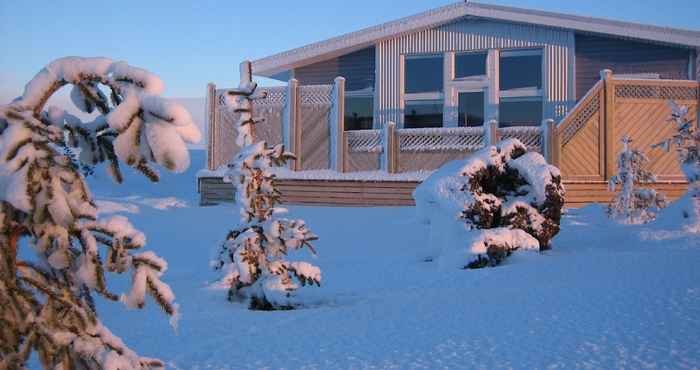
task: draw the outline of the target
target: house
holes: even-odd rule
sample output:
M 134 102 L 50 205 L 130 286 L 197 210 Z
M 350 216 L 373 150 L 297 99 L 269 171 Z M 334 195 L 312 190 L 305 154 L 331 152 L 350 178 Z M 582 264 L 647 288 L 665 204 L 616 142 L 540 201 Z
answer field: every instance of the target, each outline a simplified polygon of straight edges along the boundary
M 486 144 L 505 137 L 517 137 L 560 167 L 572 193 L 571 205 L 609 199 L 603 183 L 612 175 L 619 138 L 627 134 L 644 147 L 670 134 L 668 100 L 676 100 L 697 112 L 700 68 L 700 32 L 470 2 L 461 2 L 252 61 L 253 74 L 289 82 L 286 87 L 268 89 L 268 101 L 257 104 L 268 123 L 262 138 L 272 142 L 283 142 L 301 157 L 291 170 L 306 173 L 280 177 L 290 202 L 307 203 L 311 198 L 323 203 L 335 203 L 317 196 L 320 183 L 311 180 L 357 189 L 362 196 L 334 193 L 338 199 L 356 197 L 360 204 L 375 204 L 369 195 L 387 184 L 406 188 L 400 201 L 383 199 L 376 204 L 411 204 L 410 190 L 421 178 L 407 174 L 432 170 L 451 159 L 460 158 Z M 210 123 L 210 171 L 225 163 L 234 151 L 230 126 L 215 97 L 222 92 L 211 85 L 209 89 Z M 652 169 L 661 175 L 659 185 L 673 196 L 683 191 L 684 183 L 673 153 L 652 153 Z M 352 176 L 353 172 L 385 171 L 386 177 Z M 204 204 L 209 202 L 204 188 L 213 186 L 213 177 L 200 183 Z M 326 168 L 323 180 L 312 175 Z

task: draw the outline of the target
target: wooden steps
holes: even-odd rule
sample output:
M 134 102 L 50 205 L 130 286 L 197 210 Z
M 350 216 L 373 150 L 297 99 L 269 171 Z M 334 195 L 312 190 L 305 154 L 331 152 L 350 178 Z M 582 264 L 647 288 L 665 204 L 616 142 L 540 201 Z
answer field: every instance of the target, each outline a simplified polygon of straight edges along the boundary
M 286 204 L 324 206 L 359 207 L 400 206 L 415 206 L 412 193 L 419 183 L 414 181 L 383 181 L 280 179 L 277 183 L 278 188 L 282 194 L 282 202 Z M 613 198 L 613 193 L 608 191 L 607 183 L 600 181 L 565 181 L 564 185 L 566 190 L 566 206 L 570 208 L 576 208 L 592 203 L 601 203 L 606 204 Z M 211 177 L 199 178 L 200 205 L 210 205 L 233 201 L 233 188 L 231 184 L 223 182 L 221 178 Z M 687 188 L 687 182 L 659 182 L 649 186 L 666 195 L 669 200 L 675 200 L 684 194 Z

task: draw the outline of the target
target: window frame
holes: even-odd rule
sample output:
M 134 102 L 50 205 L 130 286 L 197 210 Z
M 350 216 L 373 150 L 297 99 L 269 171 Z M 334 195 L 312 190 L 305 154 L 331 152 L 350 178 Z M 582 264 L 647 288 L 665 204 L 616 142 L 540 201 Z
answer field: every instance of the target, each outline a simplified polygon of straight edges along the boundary
M 375 90 L 372 88 L 366 88 L 361 90 L 345 91 L 345 99 L 350 98 L 372 98 L 372 128 L 376 127 L 375 126 L 376 106 L 376 101 Z M 345 117 L 343 120 L 343 130 L 348 131 L 346 126 Z M 345 110 L 344 115 L 348 112 Z
M 489 53 L 488 49 L 479 50 L 457 51 L 452 52 L 451 59 L 452 57 L 452 69 L 450 75 L 450 80 L 454 82 L 462 82 L 481 81 L 488 80 L 489 76 Z M 457 77 L 457 57 L 460 55 L 465 55 L 470 54 L 474 55 L 479 54 L 483 54 L 485 62 L 484 65 L 485 69 L 483 72 L 483 74 L 470 76 L 461 77 Z
M 446 53 L 441 53 L 438 52 L 434 53 L 401 54 L 400 73 L 400 91 L 401 121 L 399 127 L 405 128 L 406 107 L 412 103 L 426 103 L 434 101 L 441 101 L 443 107 L 442 112 L 443 114 L 440 127 L 446 127 L 445 116 L 445 99 L 448 88 L 445 77 L 447 72 L 446 67 Z M 424 58 L 432 58 L 430 57 L 442 58 L 442 91 L 429 92 L 411 93 L 406 93 L 406 60 Z
M 496 86 L 498 90 L 498 117 L 499 127 L 501 124 L 500 110 L 502 102 L 536 101 L 540 103 L 542 115 L 541 120 L 544 119 L 545 109 L 545 102 L 546 72 L 546 65 L 544 48 L 538 48 L 500 49 L 498 53 L 497 67 L 498 71 L 498 80 Z M 500 90 L 501 79 L 502 75 L 500 66 L 502 58 L 517 57 L 520 56 L 540 56 L 540 88 L 535 86 L 509 89 L 505 90 Z M 542 124 L 540 122 L 536 122 L 534 126 Z M 506 127 L 513 127 L 511 126 L 503 126 Z
M 456 120 L 454 124 L 455 127 L 463 127 L 459 125 L 459 94 L 464 93 L 482 93 L 483 97 L 482 105 L 483 111 L 483 120 L 482 125 L 488 121 L 487 117 L 488 103 L 488 87 L 466 87 L 462 88 L 454 88 L 454 94 L 453 101 L 455 102 Z M 462 126 L 465 127 L 476 127 L 474 126 Z

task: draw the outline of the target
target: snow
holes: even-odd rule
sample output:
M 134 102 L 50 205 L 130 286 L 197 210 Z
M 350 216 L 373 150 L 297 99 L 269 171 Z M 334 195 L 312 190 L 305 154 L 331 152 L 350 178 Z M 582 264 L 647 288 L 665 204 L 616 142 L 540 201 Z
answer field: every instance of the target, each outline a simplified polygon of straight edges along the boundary
M 289 207 L 294 216 L 304 218 L 318 236 L 318 257 L 310 257 L 323 271 L 323 286 L 299 290 L 310 304 L 305 310 L 269 312 L 248 311 L 245 304 L 228 302 L 222 291 L 208 288 L 220 275 L 209 268 L 209 250 L 217 248 L 238 212 L 229 205 L 198 208 L 195 187 L 196 170 L 205 164 L 205 152 L 192 152 L 193 168 L 181 176 L 164 175 L 162 186 L 148 187 L 128 171 L 124 186 L 115 186 L 102 179 L 90 179 L 97 199 L 124 199 L 129 196 L 180 199 L 190 206 L 163 210 L 142 206 L 138 214 L 129 214 L 130 222 L 148 235 L 149 248 L 168 261 L 168 271 L 162 277 L 178 297 L 182 315 L 176 335 L 156 304 L 149 302 L 143 310 L 127 310 L 98 298 L 97 305 L 103 323 L 141 355 L 160 358 L 172 369 L 343 368 L 618 368 L 694 368 L 700 361 L 700 271 L 700 238 L 677 226 L 681 212 L 662 213 L 657 221 L 643 225 L 619 225 L 608 221 L 602 205 L 569 210 L 549 252 L 515 253 L 500 267 L 475 270 L 442 269 L 437 262 L 426 262 L 430 246 L 427 226 L 415 217 L 415 207 L 373 208 Z M 110 283 L 113 292 L 129 286 L 130 276 Z M 471 235 L 461 227 L 462 251 L 466 252 Z

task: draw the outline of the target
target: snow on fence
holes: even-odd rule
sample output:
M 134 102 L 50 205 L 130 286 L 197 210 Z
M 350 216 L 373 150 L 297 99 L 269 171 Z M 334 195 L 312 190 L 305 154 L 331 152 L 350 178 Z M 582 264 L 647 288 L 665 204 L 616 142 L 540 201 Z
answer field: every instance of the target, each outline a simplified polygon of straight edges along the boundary
M 513 138 L 520 140 L 530 151 L 536 151 L 542 153 L 543 151 L 542 128 L 537 126 L 532 127 L 530 126 L 524 126 L 520 127 L 510 127 L 498 128 L 497 131 L 499 139 L 502 140 Z

